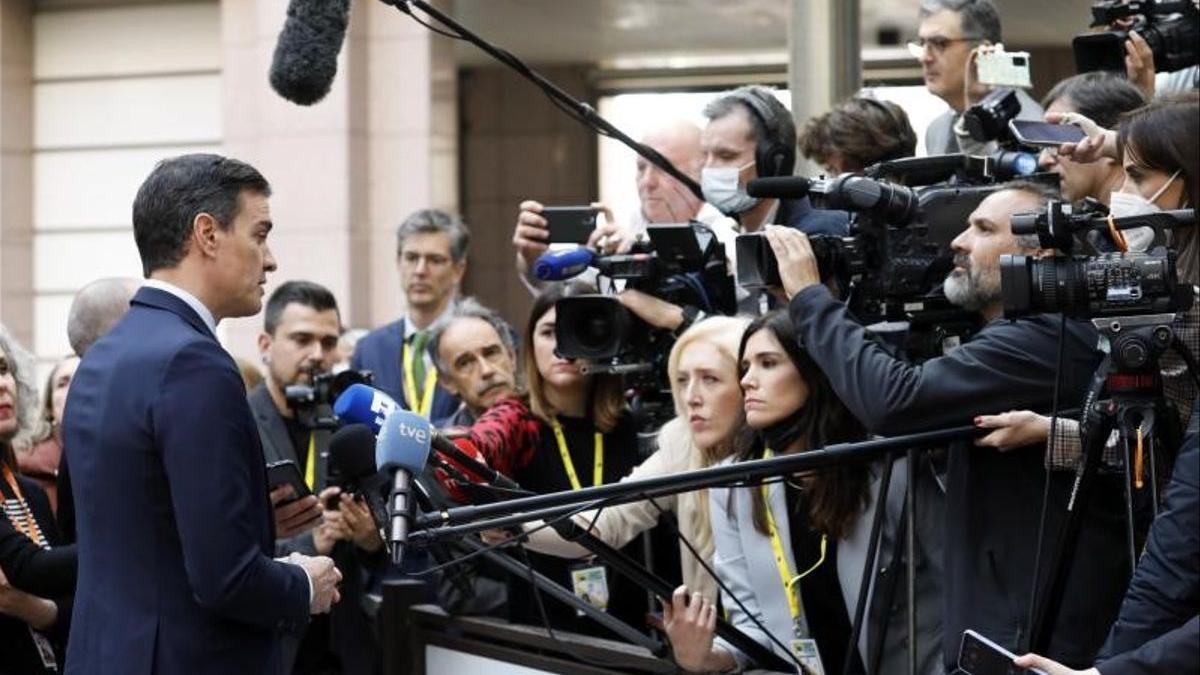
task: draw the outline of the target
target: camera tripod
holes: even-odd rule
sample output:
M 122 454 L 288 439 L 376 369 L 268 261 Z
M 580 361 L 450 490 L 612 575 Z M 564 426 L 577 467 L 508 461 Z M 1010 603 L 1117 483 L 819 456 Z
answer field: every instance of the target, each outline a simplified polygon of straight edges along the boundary
M 1159 429 L 1162 387 L 1159 372 L 1159 357 L 1173 344 L 1174 332 L 1171 326 L 1175 314 L 1153 315 L 1093 319 L 1093 323 L 1107 342 L 1108 351 L 1094 375 L 1083 407 L 1081 420 L 1082 452 L 1066 514 L 1059 537 L 1050 553 L 1047 580 L 1042 585 L 1040 576 L 1034 579 L 1040 592 L 1035 593 L 1031 618 L 1031 650 L 1042 654 L 1047 650 L 1057 620 L 1088 503 L 1105 448 L 1115 428 L 1124 453 L 1124 486 L 1128 533 L 1127 542 L 1131 572 L 1136 563 L 1139 546 L 1138 525 L 1135 521 L 1134 484 L 1141 485 L 1143 468 L 1140 457 L 1148 457 L 1151 509 L 1157 513 L 1158 495 L 1155 437 Z M 1100 401 L 1100 394 L 1106 390 L 1110 398 Z

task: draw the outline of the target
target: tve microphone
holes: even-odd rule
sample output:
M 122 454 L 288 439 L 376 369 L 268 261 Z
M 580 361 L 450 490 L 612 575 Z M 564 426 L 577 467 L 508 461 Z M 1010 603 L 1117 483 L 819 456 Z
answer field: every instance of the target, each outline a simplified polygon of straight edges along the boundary
M 287 17 L 279 37 L 271 66 L 269 79 L 272 87 L 282 97 L 296 104 L 308 106 L 317 103 L 329 93 L 337 70 L 337 59 L 345 38 L 349 20 L 350 0 L 290 0 L 287 11 Z
M 592 262 L 595 254 L 590 249 L 583 247 L 563 251 L 547 252 L 538 258 L 533 267 L 534 274 L 539 280 L 548 281 L 562 281 L 573 277 L 583 272 Z
M 386 417 L 378 435 L 375 447 L 376 465 L 379 470 L 395 471 L 389 502 L 390 540 L 393 564 L 400 565 L 403 558 L 403 547 L 407 539 L 410 522 L 413 517 L 412 477 L 422 472 L 428 459 L 432 431 L 429 421 L 419 415 L 405 410 L 395 410 Z
M 334 403 L 333 411 L 342 424 L 359 424 L 367 426 L 373 434 L 378 434 L 387 415 L 402 407 L 387 394 L 370 386 L 359 383 L 355 383 L 344 390 Z
M 334 413 L 343 424 L 362 424 L 378 434 L 387 415 L 393 411 L 403 409 L 392 398 L 382 391 L 360 383 L 356 383 L 347 388 L 334 403 Z M 431 444 L 439 452 L 454 462 L 458 468 L 499 487 L 517 489 L 517 484 L 505 475 L 488 467 L 479 451 L 472 446 L 465 453 L 463 447 L 470 445 L 465 440 L 462 447 L 433 429 Z
M 782 177 L 768 177 L 753 179 L 747 183 L 747 194 L 752 197 L 763 198 L 797 199 L 807 196 L 810 188 L 810 180 L 804 177 L 794 176 L 784 176 Z

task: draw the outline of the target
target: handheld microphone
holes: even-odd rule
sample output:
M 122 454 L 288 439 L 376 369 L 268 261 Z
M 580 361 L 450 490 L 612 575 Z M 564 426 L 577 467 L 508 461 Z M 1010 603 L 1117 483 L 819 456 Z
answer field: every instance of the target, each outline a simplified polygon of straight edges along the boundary
M 320 101 L 329 93 L 337 71 L 337 59 L 345 38 L 349 20 L 350 0 L 290 0 L 287 11 L 287 17 L 279 37 L 271 66 L 269 78 L 272 88 L 282 97 L 296 104 L 310 106 Z
M 768 177 L 753 179 L 747 183 L 747 194 L 752 197 L 763 198 L 797 199 L 807 196 L 811 182 L 808 178 L 797 176 L 784 176 L 780 177 Z
M 595 256 L 594 252 L 584 246 L 568 250 L 543 253 L 534 264 L 533 270 L 535 277 L 543 281 L 562 281 L 573 277 L 583 272 L 592 262 Z
M 386 417 L 375 444 L 375 459 L 378 470 L 395 471 L 388 506 L 390 521 L 389 541 L 391 546 L 393 564 L 400 565 L 403 558 L 403 547 L 407 540 L 410 523 L 413 517 L 412 477 L 424 469 L 431 447 L 432 430 L 429 421 L 419 415 L 405 410 L 395 410 Z
M 376 470 L 376 434 L 364 424 L 350 424 L 334 432 L 329 440 L 329 473 L 345 494 L 358 494 L 367 504 L 377 528 L 387 520 L 380 493 L 382 475 Z M 336 504 L 326 504 L 326 508 L 337 509 Z M 380 531 L 381 539 L 386 540 L 386 533 Z
M 393 411 L 402 410 L 401 406 L 387 394 L 367 385 L 356 383 L 347 388 L 334 402 L 334 413 L 343 424 L 362 424 L 378 435 L 387 416 Z M 469 441 L 463 441 L 461 445 L 435 431 L 431 430 L 431 444 L 439 452 L 451 460 L 461 469 L 499 487 L 518 489 L 518 485 L 507 476 L 487 466 L 482 454 L 472 446 L 465 452 L 463 448 L 469 445 Z

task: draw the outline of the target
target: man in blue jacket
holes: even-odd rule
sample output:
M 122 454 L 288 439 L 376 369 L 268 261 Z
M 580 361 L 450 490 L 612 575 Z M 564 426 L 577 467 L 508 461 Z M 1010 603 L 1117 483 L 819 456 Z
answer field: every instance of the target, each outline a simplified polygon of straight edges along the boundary
M 370 370 L 374 375 L 374 386 L 387 393 L 406 408 L 422 415 L 438 426 L 457 411 L 461 401 L 438 384 L 438 373 L 427 348 L 431 326 L 450 311 L 466 269 L 470 230 L 459 219 L 439 210 L 425 209 L 412 213 L 397 229 L 397 247 L 401 285 L 406 297 L 407 312 L 401 319 L 372 331 L 358 342 L 351 363 L 355 370 Z
M 302 628 L 311 613 L 325 612 L 336 601 L 339 573 L 329 558 L 294 555 L 285 561 L 273 560 L 274 536 L 261 443 L 237 367 L 214 335 L 221 318 L 255 315 L 261 307 L 266 274 L 277 267 L 266 243 L 270 230 L 269 185 L 259 172 L 242 162 L 214 155 L 192 154 L 162 161 L 140 187 L 133 206 L 134 235 L 147 279 L 124 318 L 87 352 L 76 374 L 65 412 L 65 447 L 69 448 L 77 516 L 79 579 L 67 660 L 69 673 L 278 673 L 280 631 Z

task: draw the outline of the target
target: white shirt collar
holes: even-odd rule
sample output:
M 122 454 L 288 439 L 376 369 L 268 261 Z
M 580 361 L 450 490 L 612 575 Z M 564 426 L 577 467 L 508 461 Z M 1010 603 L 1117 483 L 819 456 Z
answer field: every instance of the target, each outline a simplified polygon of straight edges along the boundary
M 418 331 L 410 314 L 406 312 L 404 319 L 404 331 L 403 338 L 406 342 Z M 438 317 L 425 328 L 427 330 L 440 321 L 448 316 L 454 307 L 456 300 L 452 300 Z
M 209 329 L 213 336 L 216 336 L 216 321 L 211 311 L 197 298 L 187 291 L 173 284 L 157 279 L 150 278 L 145 280 L 143 286 L 161 290 L 175 296 L 187 304 L 202 320 Z

